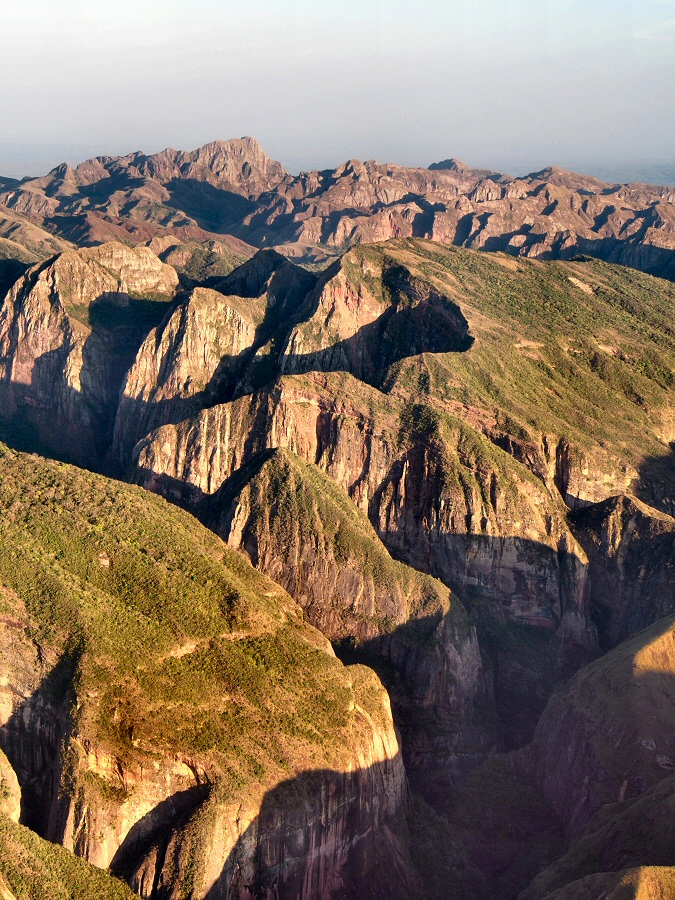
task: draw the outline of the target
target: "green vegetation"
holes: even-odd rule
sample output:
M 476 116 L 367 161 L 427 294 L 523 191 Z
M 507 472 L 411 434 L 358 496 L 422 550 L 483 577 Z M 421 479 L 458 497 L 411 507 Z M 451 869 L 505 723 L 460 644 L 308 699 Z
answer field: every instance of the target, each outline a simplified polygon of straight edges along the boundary
M 246 260 L 246 256 L 231 251 L 226 245 L 221 243 L 216 245 L 212 242 L 206 245 L 193 242 L 186 242 L 169 248 L 165 251 L 158 253 L 161 259 L 174 267 L 181 277 L 181 281 L 188 287 L 205 282 L 211 279 L 221 278 L 227 275 Z
M 0 813 L 0 896 L 22 900 L 104 900 L 131 900 L 136 896 L 125 884 L 77 857 L 63 848 L 42 839 L 28 829 L 12 822 Z
M 73 709 L 79 735 L 122 760 L 156 758 L 166 752 L 190 754 L 233 790 L 309 767 L 340 765 L 364 726 L 351 713 L 355 699 L 377 716 L 382 703 L 367 686 L 373 673 L 347 670 L 326 651 L 326 641 L 304 622 L 292 599 L 189 515 L 148 493 L 62 464 L 20 454 L 1 447 L 0 452 L 0 585 L 0 613 L 26 616 L 31 637 L 71 661 Z
M 426 280 L 463 310 L 476 341 L 468 352 L 427 354 L 399 361 L 381 376 L 379 386 L 389 393 L 406 397 L 408 404 L 427 403 L 440 409 L 449 406 L 473 410 L 519 440 L 527 439 L 538 445 L 542 433 L 568 439 L 582 453 L 593 450 L 609 454 L 622 463 L 639 464 L 646 455 L 659 456 L 668 452 L 659 438 L 660 412 L 672 405 L 675 370 L 675 329 L 672 324 L 675 284 L 626 268 L 591 260 L 545 263 L 476 252 L 417 240 L 404 240 L 351 249 L 342 264 L 358 286 L 364 279 L 363 266 L 377 272 L 393 262 L 406 266 L 413 276 Z
M 640 796 L 621 803 L 612 803 L 602 808 L 578 838 L 574 840 L 565 853 L 537 876 L 530 888 L 525 892 L 523 900 L 544 896 L 566 885 L 599 872 L 614 872 L 630 866 L 668 866 L 672 861 L 672 808 L 675 785 L 675 777 L 671 776 Z
M 330 612 L 334 624 L 329 629 L 330 638 L 342 638 L 353 633 L 354 619 L 368 625 L 371 633 L 387 632 L 410 618 L 428 617 L 436 620 L 450 610 L 450 592 L 441 582 L 392 559 L 366 516 L 342 490 L 316 467 L 305 462 L 287 450 L 277 450 L 241 469 L 217 498 L 217 511 L 227 510 L 234 501 L 241 504 L 243 498 L 249 509 L 246 531 L 255 540 L 259 555 L 269 550 L 269 558 L 257 560 L 259 566 L 278 564 L 281 557 L 286 573 L 294 570 L 291 560 L 297 555 L 309 559 L 309 569 L 299 574 L 297 589 L 311 608 L 316 579 L 320 582 L 318 592 L 325 592 L 326 580 L 334 586 L 314 611 L 319 619 Z M 361 589 L 373 593 L 376 609 L 372 614 L 358 607 L 359 590 L 356 579 Z M 351 579 L 344 596 L 334 584 L 339 572 L 349 571 Z M 456 603 L 457 626 L 466 621 L 460 604 Z M 344 632 L 334 623 L 335 618 L 343 620 Z
M 545 900 L 668 900 L 675 895 L 675 866 L 641 866 L 617 872 L 607 872 L 591 875 L 567 885 L 551 894 L 547 894 Z
M 449 897 L 484 897 L 487 892 L 487 883 L 476 865 L 471 862 L 467 849 L 462 843 L 461 838 L 450 824 L 447 818 L 437 813 L 418 794 L 411 797 L 410 831 L 413 860 L 421 876 L 426 900 L 445 900 Z

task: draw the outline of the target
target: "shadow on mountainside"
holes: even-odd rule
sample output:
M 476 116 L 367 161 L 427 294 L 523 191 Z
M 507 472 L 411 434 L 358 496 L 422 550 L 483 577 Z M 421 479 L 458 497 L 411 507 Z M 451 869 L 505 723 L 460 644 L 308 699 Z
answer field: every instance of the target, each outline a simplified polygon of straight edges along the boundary
M 152 809 L 132 826 L 117 849 L 108 869 L 112 874 L 128 883 L 133 890 L 145 897 L 162 897 L 162 889 L 167 887 L 166 878 L 162 884 L 162 873 L 171 839 L 189 823 L 191 817 L 201 808 L 211 793 L 212 785 L 207 782 L 173 794 Z
M 206 182 L 188 178 L 179 178 L 168 182 L 165 186 L 171 198 L 164 204 L 186 214 L 207 232 L 229 234 L 242 229 L 236 229 L 240 222 L 257 209 L 256 204 L 239 194 L 216 187 Z
M 577 236 L 573 244 L 569 244 L 569 233 L 559 233 L 548 246 L 548 232 L 535 230 L 531 224 L 523 224 L 516 230 L 490 236 L 475 249 L 475 242 L 488 222 L 489 214 L 468 213 L 459 220 L 453 243 L 458 246 L 489 252 L 502 252 L 514 256 L 530 256 L 539 260 L 571 260 L 578 257 L 589 256 L 610 263 L 637 269 L 653 276 L 675 281 L 675 251 L 643 241 L 644 226 L 638 234 L 627 240 L 611 237 L 592 239 Z M 511 242 L 514 238 L 519 239 L 515 247 Z M 546 249 L 538 249 L 543 244 Z
M 400 756 L 347 772 L 328 770 L 308 771 L 280 784 L 265 794 L 257 816 L 240 837 L 224 862 L 220 875 L 206 896 L 206 900 L 255 900 L 333 897 L 348 900 L 405 900 L 420 895 L 419 877 L 410 855 L 407 815 L 408 797 Z
M 78 666 L 81 650 L 65 650 L 51 670 L 47 672 L 37 688 L 20 702 L 0 730 L 0 747 L 7 757 L 17 776 L 21 790 L 21 823 L 46 839 L 58 842 L 62 840 L 68 799 L 61 794 L 65 744 L 71 725 L 70 709 L 72 681 Z M 39 651 L 34 660 L 40 662 Z
M 61 346 L 41 353 L 33 362 L 28 383 L 20 380 L 0 382 L 0 438 L 13 448 L 27 452 L 34 452 L 95 469 L 103 467 L 105 455 L 110 444 L 119 393 L 124 377 L 148 331 L 159 323 L 173 305 L 173 299 L 154 300 L 129 298 L 125 295 L 103 294 L 86 307 L 70 309 L 71 329 L 63 329 Z M 89 330 L 81 346 L 81 366 L 78 373 L 78 357 L 72 335 L 78 335 L 78 325 L 84 325 Z M 13 336 L 7 357 L 15 360 L 18 353 L 17 338 Z M 67 382 L 72 368 L 79 379 L 80 390 Z
M 646 457 L 638 468 L 639 475 L 637 484 L 634 489 L 636 496 L 645 503 L 675 518 L 675 440 L 670 445 L 670 451 L 658 456 Z
M 319 350 L 307 353 L 286 352 L 281 359 L 281 372 L 292 374 L 319 371 L 323 372 L 344 371 L 367 383 L 377 386 L 384 370 L 402 359 L 426 353 L 467 352 L 475 341 L 469 334 L 469 324 L 458 306 L 439 293 L 431 292 L 429 296 L 414 306 L 392 305 L 374 321 L 361 327 L 354 335 Z

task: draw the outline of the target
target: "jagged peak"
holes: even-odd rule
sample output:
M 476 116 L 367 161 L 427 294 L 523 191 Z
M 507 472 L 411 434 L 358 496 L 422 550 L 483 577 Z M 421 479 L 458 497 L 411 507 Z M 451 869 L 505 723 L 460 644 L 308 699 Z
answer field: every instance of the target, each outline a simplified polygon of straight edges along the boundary
M 462 161 L 456 158 L 450 158 L 430 164 L 428 167 L 429 170 L 447 170 L 459 172 L 471 171 L 471 167 Z

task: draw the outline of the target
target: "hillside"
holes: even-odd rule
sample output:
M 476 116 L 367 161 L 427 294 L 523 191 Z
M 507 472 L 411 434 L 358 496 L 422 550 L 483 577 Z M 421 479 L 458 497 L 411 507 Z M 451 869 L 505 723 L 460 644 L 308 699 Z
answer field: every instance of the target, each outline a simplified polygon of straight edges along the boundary
M 112 242 L 59 254 L 22 272 L 0 306 L 0 391 L 5 448 L 0 459 L 0 565 L 4 678 L 0 742 L 22 789 L 22 823 L 118 875 L 148 900 L 278 894 L 279 898 L 445 896 L 535 900 L 609 872 L 637 891 L 635 868 L 672 866 L 666 822 L 672 799 L 672 643 L 675 483 L 673 462 L 675 353 L 672 282 L 592 258 L 544 261 L 483 252 L 412 238 L 351 247 L 322 270 L 307 271 L 273 249 L 262 249 L 238 265 L 214 244 L 208 258 L 164 235 L 147 248 Z M 234 178 L 248 145 L 221 158 L 227 190 L 250 199 L 288 177 L 263 161 Z M 211 157 L 171 155 L 140 166 L 148 177 L 211 179 Z M 478 177 L 457 163 L 452 177 Z M 65 462 L 18 453 L 24 448 Z
M 250 876 L 265 885 L 289 841 L 307 840 L 308 855 L 284 871 L 286 887 L 305 881 L 319 893 L 326 880 L 358 878 L 372 883 L 373 896 L 406 896 L 418 877 L 408 857 L 405 780 L 387 697 L 375 675 L 365 667 L 344 668 L 320 633 L 307 624 L 291 598 L 185 513 L 144 492 L 70 467 L 1 448 L 0 495 L 2 541 L 0 551 L 2 670 L 0 744 L 17 775 L 22 792 L 22 822 L 88 860 L 123 877 L 146 898 L 164 884 L 164 896 L 208 896 Z M 278 823 L 273 809 L 285 797 L 287 823 Z M 267 863 L 257 857 L 257 844 L 265 844 Z M 22 833 L 9 830 L 7 840 L 20 842 Z M 367 811 L 376 802 L 378 826 Z

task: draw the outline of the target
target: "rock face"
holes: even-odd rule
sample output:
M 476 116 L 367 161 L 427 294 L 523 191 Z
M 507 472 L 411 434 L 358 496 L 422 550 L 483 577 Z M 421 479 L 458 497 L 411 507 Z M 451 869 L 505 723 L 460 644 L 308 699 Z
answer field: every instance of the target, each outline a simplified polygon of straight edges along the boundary
M 128 465 L 131 452 L 137 441 L 159 426 L 180 421 L 202 408 L 232 397 L 235 393 L 250 390 L 258 381 L 267 379 L 275 363 L 274 344 L 290 326 L 294 313 L 314 282 L 313 278 L 272 251 L 262 251 L 229 277 L 217 283 L 219 291 L 196 287 L 189 298 L 178 306 L 169 318 L 150 333 L 138 351 L 136 360 L 127 373 L 122 388 L 112 450 L 120 467 Z
M 514 256 L 569 259 L 582 252 L 672 278 L 675 243 L 675 189 L 641 184 L 610 185 L 554 167 L 519 178 L 473 169 L 453 159 L 421 169 L 352 159 L 335 169 L 288 175 L 280 164 L 268 158 L 253 138 L 213 142 L 191 152 L 168 150 L 150 156 L 137 152 L 124 157 L 100 157 L 71 168 L 63 163 L 45 176 L 0 186 L 0 232 L 4 206 L 8 224 L 19 216 L 37 228 L 46 225 L 80 244 L 119 238 L 140 242 L 165 234 L 203 241 L 231 235 L 256 247 L 285 245 L 290 253 L 323 257 L 345 247 L 403 237 L 423 238 L 476 249 L 501 250 Z
M 473 343 L 468 324 L 460 309 L 430 283 L 414 277 L 407 268 L 385 261 L 379 266 L 370 264 L 366 257 L 354 255 L 331 268 L 316 290 L 315 308 L 307 319 L 295 327 L 289 337 L 281 359 L 282 372 L 297 373 L 312 371 L 346 371 L 363 381 L 370 382 L 401 359 L 422 353 L 467 351 Z M 353 271 L 360 262 L 360 272 Z
M 672 712 L 675 695 L 675 627 L 672 619 L 664 619 L 578 673 L 564 690 L 551 699 L 538 724 L 533 743 L 524 753 L 542 788 L 562 822 L 569 837 L 576 836 L 604 804 L 629 801 L 643 794 L 671 774 L 675 765 L 675 734 L 672 728 Z
M 118 244 L 105 244 L 95 249 L 65 252 L 52 261 L 32 267 L 10 290 L 0 310 L 0 387 L 3 403 L 3 419 L 25 421 L 36 430 L 40 443 L 79 462 L 92 465 L 104 452 L 120 382 L 149 324 L 163 315 L 178 283 L 176 273 L 145 248 L 130 249 Z
M 287 898 L 339 897 L 363 884 L 374 898 L 414 896 L 420 885 L 409 853 L 407 784 L 387 694 L 373 672 L 363 666 L 342 667 L 324 636 L 307 624 L 292 599 L 188 515 L 140 491 L 79 470 L 2 449 L 0 573 L 0 744 L 21 786 L 21 822 L 90 861 L 121 876 L 144 898 L 246 896 L 247 885 Z
M 15 822 L 19 821 L 21 809 L 21 793 L 16 774 L 4 753 L 0 750 L 0 813 Z
M 578 511 L 572 517 L 574 531 L 589 557 L 594 616 L 603 648 L 609 649 L 661 618 L 675 613 L 675 519 L 650 507 L 633 497 L 622 495 Z
M 670 400 L 666 374 L 646 378 L 638 318 L 631 332 L 615 319 L 614 305 L 622 289 L 613 270 L 550 269 L 557 303 L 550 303 L 536 267 L 524 263 L 522 268 L 420 242 L 354 249 L 285 307 L 286 332 L 277 331 L 272 353 L 257 332 L 255 353 L 240 351 L 241 369 L 199 400 L 200 411 L 180 416 L 133 443 L 143 425 L 125 440 L 121 464 L 132 458 L 128 476 L 201 514 L 205 503 L 236 484 L 273 449 L 284 448 L 327 474 L 368 517 L 391 554 L 459 591 L 469 601 L 495 681 L 495 690 L 509 746 L 525 742 L 552 689 L 591 657 L 594 645 L 586 555 L 567 525 L 564 505 L 583 506 L 637 481 L 648 428 L 656 457 L 662 446 L 644 404 L 627 405 L 630 390 L 657 409 Z M 266 321 L 270 288 L 265 287 L 273 260 L 261 254 L 228 278 L 221 288 L 243 294 L 240 309 Z M 259 556 L 304 604 L 297 567 L 299 558 L 315 558 L 315 537 L 293 558 L 271 562 L 272 552 Z M 132 371 L 140 374 L 128 392 L 133 398 L 153 389 L 153 372 L 161 367 L 143 349 Z M 217 362 L 198 328 L 198 343 L 180 358 L 200 386 L 202 358 Z M 261 352 L 266 352 L 268 384 L 256 391 L 252 372 Z M 573 319 L 587 322 L 589 332 L 577 349 L 567 338 Z M 665 287 L 664 307 L 641 306 L 642 321 L 662 322 L 670 289 Z M 116 434 L 139 419 L 120 406 Z M 620 328 L 611 347 L 602 336 L 609 327 Z M 168 383 L 167 409 L 179 393 Z M 596 431 L 603 434 L 602 447 L 588 439 Z M 604 411 L 613 410 L 610 428 Z
M 360 659 L 380 669 L 393 698 L 397 726 L 403 735 L 404 760 L 413 784 L 428 795 L 449 791 L 449 785 L 475 755 L 486 751 L 494 742 L 496 732 L 491 692 L 474 630 L 460 602 L 439 582 L 391 559 L 366 517 L 330 479 L 286 450 L 275 450 L 262 455 L 205 502 L 197 514 L 232 546 L 243 549 L 257 568 L 279 582 L 303 608 L 309 621 L 340 647 L 349 660 Z

